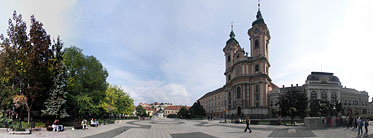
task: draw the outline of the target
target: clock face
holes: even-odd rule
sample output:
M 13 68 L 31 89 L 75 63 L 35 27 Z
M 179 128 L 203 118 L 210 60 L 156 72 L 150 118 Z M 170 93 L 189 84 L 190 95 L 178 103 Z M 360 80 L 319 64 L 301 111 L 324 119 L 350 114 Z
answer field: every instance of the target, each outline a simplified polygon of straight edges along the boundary
M 254 30 L 254 34 L 256 34 L 260 31 L 259 30 L 258 28 Z

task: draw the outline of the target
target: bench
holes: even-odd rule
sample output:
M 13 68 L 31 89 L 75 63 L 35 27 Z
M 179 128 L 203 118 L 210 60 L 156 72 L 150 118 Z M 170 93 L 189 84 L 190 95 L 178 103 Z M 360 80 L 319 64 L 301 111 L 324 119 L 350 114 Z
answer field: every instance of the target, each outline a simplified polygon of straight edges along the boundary
M 82 129 L 82 126 L 80 122 L 73 122 L 73 128 L 76 129 Z

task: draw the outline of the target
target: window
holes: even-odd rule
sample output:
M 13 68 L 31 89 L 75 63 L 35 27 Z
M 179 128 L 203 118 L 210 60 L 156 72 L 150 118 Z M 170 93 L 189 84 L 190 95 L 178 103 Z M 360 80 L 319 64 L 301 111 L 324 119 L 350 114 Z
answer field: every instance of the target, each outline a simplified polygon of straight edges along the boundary
M 270 104 L 270 106 L 273 106 L 273 101 L 271 99 Z
M 257 101 L 256 103 L 256 107 L 259 107 L 259 103 Z
M 331 103 L 333 104 L 337 102 L 337 97 L 336 92 L 332 92 L 331 99 Z
M 237 56 L 237 60 L 239 57 L 239 53 Z
M 259 48 L 259 40 L 257 38 L 254 42 L 254 48 Z
M 231 57 L 232 56 L 228 55 L 227 60 L 229 63 L 231 61 Z
M 228 75 L 228 80 L 231 80 L 231 75 Z
M 259 65 L 257 63 L 255 66 L 255 72 L 258 72 L 259 70 Z
M 327 101 L 327 94 L 324 90 L 322 93 L 321 99 L 322 97 L 322 101 Z
M 240 87 L 237 87 L 237 99 L 241 98 L 241 94 Z
M 311 99 L 316 100 L 317 96 L 315 91 L 312 91 L 311 94 Z

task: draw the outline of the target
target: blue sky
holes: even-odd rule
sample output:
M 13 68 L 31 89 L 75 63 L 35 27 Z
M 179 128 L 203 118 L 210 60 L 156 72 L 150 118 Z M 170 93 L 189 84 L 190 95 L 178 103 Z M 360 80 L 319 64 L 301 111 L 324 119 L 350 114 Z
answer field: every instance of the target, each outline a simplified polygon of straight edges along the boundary
M 24 19 L 29 23 L 29 18 L 33 13 L 37 19 L 43 23 L 48 33 L 54 38 L 60 35 L 66 47 L 74 45 L 83 49 L 84 54 L 96 56 L 109 72 L 108 83 L 119 85 L 135 99 L 135 104 L 142 102 L 170 102 L 177 104 L 190 105 L 201 96 L 224 85 L 225 81 L 224 72 L 224 55 L 222 50 L 229 35 L 232 20 L 236 37 L 242 47 L 249 50 L 249 44 L 247 32 L 255 18 L 257 10 L 257 0 L 237 0 L 233 1 L 219 0 L 161 0 L 157 1 L 143 0 L 54 0 L 2 0 L 0 7 L 0 33 L 5 35 L 8 21 L 14 10 L 23 15 Z M 296 84 L 304 84 L 306 77 L 313 71 L 321 71 L 332 72 L 339 77 L 343 86 L 367 91 L 373 96 L 373 67 L 371 50 L 373 51 L 371 37 L 373 19 L 370 14 L 373 13 L 373 2 L 368 0 L 358 0 L 354 1 L 346 0 L 296 0 L 261 0 L 261 9 L 264 19 L 270 30 L 271 38 L 269 48 L 271 66 L 269 75 L 277 86 Z

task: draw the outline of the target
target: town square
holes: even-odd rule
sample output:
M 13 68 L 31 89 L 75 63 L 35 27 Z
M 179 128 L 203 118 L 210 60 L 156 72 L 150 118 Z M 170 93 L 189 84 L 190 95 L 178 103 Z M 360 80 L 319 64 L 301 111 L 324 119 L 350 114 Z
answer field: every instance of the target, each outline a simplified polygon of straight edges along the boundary
M 128 0 L 0 0 L 0 138 L 32 138 L 43 137 L 66 138 L 261 138 L 269 137 L 274 138 L 298 137 L 303 138 L 365 138 L 372 137 L 373 104 L 372 81 L 373 73 L 371 37 L 373 18 L 369 18 L 373 12 L 373 2 L 368 0 L 351 1 L 345 0 L 317 1 L 299 1 L 251 0 L 223 1 L 207 0 L 203 1 L 189 0 L 136 1 Z

